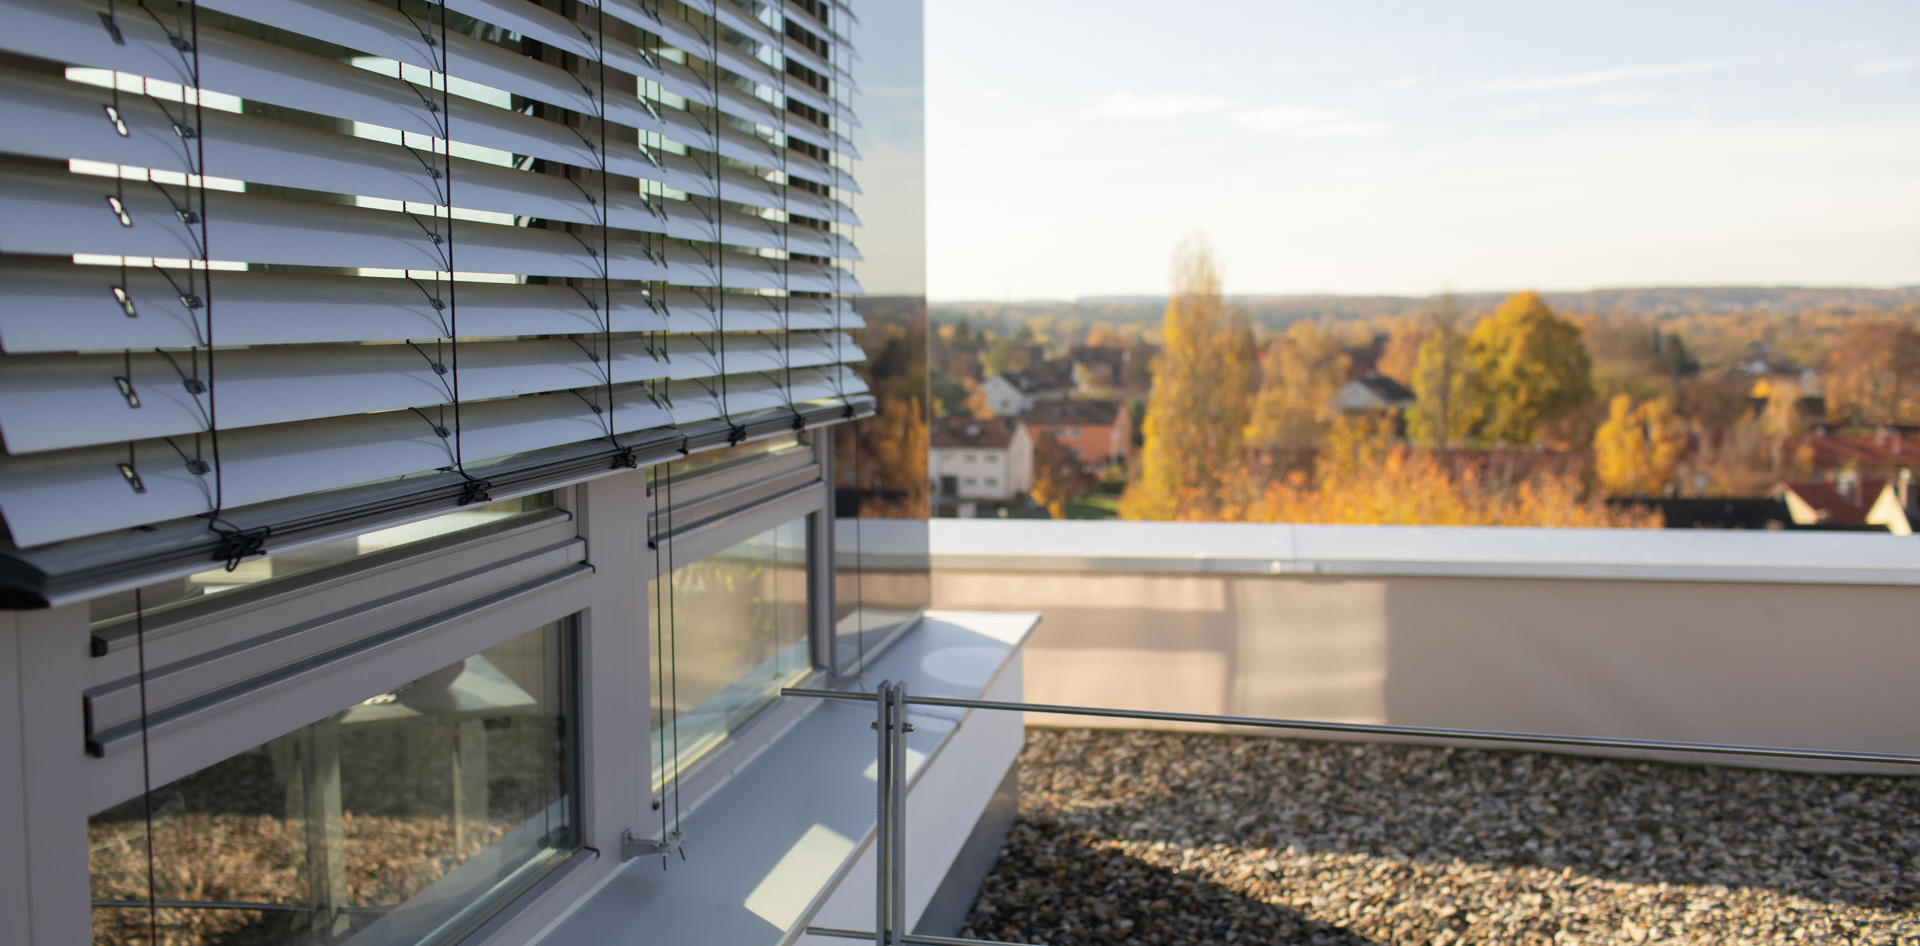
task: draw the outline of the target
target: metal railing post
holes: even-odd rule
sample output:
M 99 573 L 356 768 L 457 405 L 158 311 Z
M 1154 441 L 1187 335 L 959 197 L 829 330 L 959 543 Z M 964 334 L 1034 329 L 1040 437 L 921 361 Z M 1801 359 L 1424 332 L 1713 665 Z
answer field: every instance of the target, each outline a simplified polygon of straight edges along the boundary
M 892 896 L 890 892 L 892 877 L 893 782 L 894 734 L 891 720 L 894 709 L 893 683 L 889 680 L 880 682 L 875 694 L 877 746 L 876 797 L 876 821 L 874 847 L 876 876 L 875 885 L 875 916 L 874 939 L 876 946 L 890 946 Z
M 906 921 L 906 828 L 907 734 L 911 729 L 907 722 L 907 683 L 903 680 L 895 683 L 892 692 L 894 734 L 892 748 L 894 755 L 890 769 L 892 798 L 891 815 L 893 822 L 889 833 L 892 846 L 891 854 L 890 915 L 893 922 L 892 941 L 897 946 L 904 943 L 908 931 Z

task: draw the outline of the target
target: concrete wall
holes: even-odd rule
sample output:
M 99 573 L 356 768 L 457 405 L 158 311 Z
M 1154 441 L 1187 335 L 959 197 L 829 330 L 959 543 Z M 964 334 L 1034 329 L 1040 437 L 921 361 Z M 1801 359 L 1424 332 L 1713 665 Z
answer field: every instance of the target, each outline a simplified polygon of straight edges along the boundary
M 1038 610 L 1045 614 L 1026 654 L 1026 699 L 1037 702 L 1442 727 L 1920 754 L 1920 569 L 1910 565 L 1916 543 L 1851 548 L 1875 567 L 1859 572 L 1860 584 L 1836 580 L 1844 572 L 1828 554 L 1802 581 L 1782 578 L 1794 557 L 1832 546 L 1761 540 L 1759 552 L 1697 556 L 1690 581 L 1687 563 L 1673 561 L 1675 532 L 1617 533 L 1592 577 L 1500 575 L 1503 566 L 1475 546 L 1495 530 L 1425 530 L 1422 562 L 1374 560 L 1369 570 L 1352 558 L 1315 561 L 1244 556 L 1247 526 L 1125 524 L 1083 543 L 1066 534 L 1076 523 L 968 523 L 960 530 L 940 521 L 933 532 L 935 606 L 966 609 Z M 1590 534 L 1573 530 L 1510 530 L 1540 535 L 1490 537 L 1553 542 L 1571 556 Z M 1665 559 L 1664 577 L 1605 577 L 1635 573 L 1624 540 L 1650 545 L 1645 559 Z M 1178 559 L 1176 539 L 1222 551 Z M 1518 556 L 1508 571 L 1540 572 L 1541 556 Z M 1370 537 L 1404 552 L 1390 528 Z M 1470 574 L 1431 574 L 1467 562 Z M 1764 580 L 1737 580 L 1743 568 Z M 1161 555 L 1150 570 L 1141 554 Z

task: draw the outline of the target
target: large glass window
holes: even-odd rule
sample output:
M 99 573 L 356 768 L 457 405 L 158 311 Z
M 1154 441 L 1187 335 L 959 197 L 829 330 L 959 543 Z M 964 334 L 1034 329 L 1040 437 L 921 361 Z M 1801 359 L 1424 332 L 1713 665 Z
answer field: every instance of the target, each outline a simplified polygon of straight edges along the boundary
M 551 624 L 472 656 L 94 816 L 89 827 L 94 944 L 151 944 L 150 922 L 169 946 L 225 944 L 421 944 L 455 940 L 578 846 L 569 625 Z
M 214 594 L 332 566 L 372 554 L 462 532 L 477 530 L 528 512 L 553 507 L 556 494 L 545 492 L 487 505 L 467 507 L 435 517 L 290 551 L 242 560 L 232 571 L 221 566 L 180 578 L 141 587 L 139 600 L 148 621 Z M 95 598 L 90 603 L 90 619 L 96 632 L 131 620 L 136 610 L 135 592 L 127 591 Z
M 715 554 L 675 568 L 666 583 L 649 583 L 650 654 L 658 655 L 652 705 L 652 769 L 655 786 L 710 751 L 773 698 L 781 687 L 810 672 L 808 581 L 809 546 L 807 520 L 803 517 L 752 537 Z

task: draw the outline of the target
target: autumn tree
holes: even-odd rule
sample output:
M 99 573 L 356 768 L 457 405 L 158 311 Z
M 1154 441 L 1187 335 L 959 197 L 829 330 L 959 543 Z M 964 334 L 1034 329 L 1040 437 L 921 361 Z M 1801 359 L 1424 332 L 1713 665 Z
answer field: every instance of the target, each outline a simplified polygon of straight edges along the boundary
M 1826 377 L 1826 394 L 1830 416 L 1845 421 L 1872 424 L 1910 423 L 1920 418 L 1920 333 L 1909 324 L 1889 318 L 1856 323 L 1843 334 L 1828 359 Z
M 1659 398 L 1636 404 L 1630 395 L 1621 392 L 1609 401 L 1609 416 L 1594 435 L 1595 473 L 1604 489 L 1614 496 L 1645 496 L 1662 494 L 1672 478 L 1675 466 L 1686 443 L 1686 427 L 1665 398 Z
M 1479 419 L 1479 406 L 1467 367 L 1467 336 L 1463 329 L 1463 315 L 1450 294 L 1442 294 L 1422 318 L 1428 329 L 1418 349 L 1409 385 L 1418 399 L 1407 413 L 1408 433 L 1412 439 L 1440 448 L 1447 448 L 1467 437 Z
M 1299 321 L 1290 326 L 1285 335 L 1269 344 L 1261 369 L 1262 381 L 1253 403 L 1247 437 L 1250 445 L 1268 449 L 1298 451 L 1309 450 L 1318 442 L 1333 410 L 1333 399 L 1347 379 L 1350 362 L 1339 341 L 1310 321 Z
M 1374 368 L 1380 374 L 1404 383 L 1410 383 L 1417 364 L 1419 350 L 1426 338 L 1429 330 L 1419 322 L 1410 321 L 1393 326 Z
M 1578 327 L 1555 314 L 1535 291 L 1512 294 L 1487 318 L 1479 322 L 1468 335 L 1467 362 L 1485 416 L 1480 434 L 1485 439 L 1516 444 L 1533 444 L 1543 423 L 1576 409 L 1593 397 L 1590 359 Z
M 1082 464 L 1077 454 L 1050 433 L 1035 432 L 1033 443 L 1033 462 L 1034 484 L 1030 491 L 1031 498 L 1055 519 L 1064 519 L 1066 506 L 1088 493 L 1097 485 L 1097 477 Z
M 1201 236 L 1185 240 L 1176 252 L 1172 294 L 1164 315 L 1164 346 L 1155 361 L 1153 384 L 1143 425 L 1144 444 L 1140 457 L 1141 476 L 1124 494 L 1119 510 L 1124 518 L 1140 520 L 1215 520 L 1243 463 L 1243 437 L 1248 418 L 1253 363 L 1251 335 L 1244 316 L 1228 312 L 1222 302 L 1220 277 L 1209 246 Z
M 1238 521 L 1402 525 L 1466 525 L 1600 528 L 1659 528 L 1663 519 L 1657 511 L 1611 506 L 1600 494 L 1585 490 L 1576 475 L 1539 470 L 1512 485 L 1492 483 L 1471 469 L 1451 472 L 1432 452 L 1382 442 L 1370 436 L 1362 425 L 1353 427 L 1355 456 L 1365 459 L 1365 465 L 1339 470 L 1318 470 L 1312 479 L 1298 472 L 1271 483 L 1236 512 Z
M 1029 348 L 1031 336 L 1024 331 L 1018 335 L 999 339 L 990 346 L 981 357 L 982 368 L 987 376 L 1021 370 L 1030 367 L 1031 357 Z

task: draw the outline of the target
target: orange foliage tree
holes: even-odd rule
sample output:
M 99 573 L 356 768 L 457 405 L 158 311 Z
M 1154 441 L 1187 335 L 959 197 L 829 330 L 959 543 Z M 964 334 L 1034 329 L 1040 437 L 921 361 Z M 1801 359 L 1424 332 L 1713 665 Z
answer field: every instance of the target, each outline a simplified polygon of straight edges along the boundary
M 1870 424 L 1911 423 L 1920 418 L 1920 331 L 1905 323 L 1890 318 L 1855 323 L 1840 339 L 1828 359 L 1826 382 L 1829 416 L 1838 420 Z
M 1658 511 L 1611 507 L 1598 495 L 1585 490 L 1577 477 L 1539 472 L 1508 489 L 1484 482 L 1473 469 L 1452 473 L 1430 452 L 1393 444 L 1382 449 L 1367 475 L 1333 478 L 1295 473 L 1260 490 L 1235 512 L 1240 521 L 1330 524 L 1520 526 L 1590 528 L 1659 528 L 1663 521 Z

